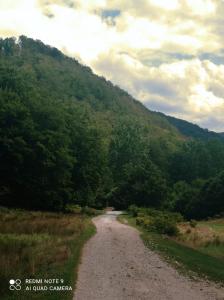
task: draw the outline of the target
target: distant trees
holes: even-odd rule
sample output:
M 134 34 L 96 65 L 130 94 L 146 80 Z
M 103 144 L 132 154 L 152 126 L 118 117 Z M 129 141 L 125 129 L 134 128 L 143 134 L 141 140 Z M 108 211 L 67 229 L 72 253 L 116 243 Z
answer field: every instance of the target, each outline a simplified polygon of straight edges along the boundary
M 201 218 L 214 215 L 223 211 L 224 163 L 224 141 L 214 133 L 209 133 L 187 123 L 176 120 L 171 123 L 192 137 L 202 137 L 198 139 L 186 139 L 161 115 L 150 112 L 126 93 L 105 80 L 94 75 L 88 67 L 81 66 L 76 60 L 66 57 L 56 49 L 45 45 L 40 41 L 34 41 L 23 36 L 19 39 L 0 39 L 0 205 L 23 207 L 35 209 L 63 210 L 67 204 L 75 204 L 85 206 L 101 207 L 107 204 L 124 209 L 131 205 L 161 207 L 180 212 L 187 218 Z
M 191 184 L 189 184 L 183 181 L 182 181 L 175 183 L 172 189 L 170 194 L 169 203 L 170 207 L 167 208 L 171 209 L 171 210 L 180 212 L 182 215 L 189 219 L 195 218 L 194 210 L 197 207 L 200 200 L 200 190 L 204 182 L 202 181 L 198 181 Z
M 178 211 L 188 219 L 200 219 L 208 217 L 211 217 L 215 215 L 219 215 L 224 213 L 224 172 L 221 172 L 216 176 L 206 180 L 197 180 L 188 185 L 186 182 L 177 182 L 174 186 L 170 195 L 169 201 L 170 209 L 174 211 Z
M 210 177 L 215 175 L 224 169 L 224 142 L 215 139 L 207 142 L 201 141 L 196 140 L 188 141 L 182 144 L 178 150 L 173 153 L 170 160 L 170 177 L 173 182 L 181 180 L 185 181 L 190 182 L 198 178 L 206 179 Z
M 221 172 L 221 173 L 205 182 L 205 183 L 201 190 L 200 195 L 200 206 L 197 207 L 200 209 L 197 213 L 195 210 L 195 215 L 199 212 L 199 216 L 203 218 L 209 216 L 219 215 L 220 213 L 224 214 L 224 172 Z
M 114 125 L 111 134 L 111 140 L 109 150 L 110 165 L 115 178 L 115 182 L 119 182 L 125 178 L 126 178 L 126 171 L 129 166 L 134 164 L 137 166 L 138 164 L 147 160 L 149 156 L 150 142 L 150 136 L 149 129 L 141 124 L 139 124 L 137 120 L 131 118 L 128 116 L 124 116 L 126 117 L 119 118 Z
M 125 176 L 123 180 L 117 187 L 112 194 L 111 201 L 118 207 L 122 209 L 126 208 L 131 204 L 138 204 L 139 206 L 150 207 L 159 207 L 165 201 L 167 194 L 167 188 L 166 181 L 159 170 L 150 160 L 147 160 L 138 164 L 134 163 L 128 165 L 125 171 Z

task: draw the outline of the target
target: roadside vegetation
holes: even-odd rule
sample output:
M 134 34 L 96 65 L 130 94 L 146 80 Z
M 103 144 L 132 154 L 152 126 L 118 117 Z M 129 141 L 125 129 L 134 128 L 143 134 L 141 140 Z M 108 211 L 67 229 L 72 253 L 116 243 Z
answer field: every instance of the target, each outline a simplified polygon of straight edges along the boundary
M 57 213 L 17 210 L 12 210 L 0 208 L 0 251 L 1 255 L 0 266 L 0 281 L 1 299 L 7 300 L 20 299 L 50 299 L 59 300 L 72 299 L 76 277 L 77 268 L 82 247 L 87 239 L 91 237 L 95 232 L 95 228 L 88 216 L 92 215 L 98 213 L 92 209 L 85 208 L 88 214 L 82 213 Z M 30 291 L 9 291 L 9 279 L 18 278 L 22 280 L 28 278 L 40 278 L 44 279 L 53 278 L 59 278 L 64 280 L 64 285 L 73 286 L 73 291 L 36 292 Z
M 201 252 L 222 259 L 224 262 L 224 218 L 217 219 L 197 222 L 196 221 L 192 221 L 180 224 L 178 227 L 180 231 L 180 235 L 177 237 L 177 241 L 187 245 L 195 249 L 197 249 Z
M 139 208 L 133 205 L 129 207 L 128 214 L 119 217 L 120 221 L 127 222 L 131 225 L 138 228 L 141 232 L 141 236 L 146 246 L 162 255 L 167 260 L 180 270 L 195 278 L 198 276 L 223 283 L 224 281 L 224 218 L 197 222 L 194 220 L 187 222 L 183 222 L 183 217 L 179 214 L 174 214 L 164 211 L 157 211 L 153 209 L 145 208 Z

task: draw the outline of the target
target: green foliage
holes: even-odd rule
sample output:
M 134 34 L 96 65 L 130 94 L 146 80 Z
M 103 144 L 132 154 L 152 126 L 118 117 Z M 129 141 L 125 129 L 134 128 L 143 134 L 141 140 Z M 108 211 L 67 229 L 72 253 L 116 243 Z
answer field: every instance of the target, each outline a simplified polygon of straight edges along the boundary
M 149 113 L 145 108 L 126 93 L 105 80 L 94 75 L 90 69 L 79 64 L 76 60 L 66 57 L 56 49 L 22 36 L 17 42 L 13 39 L 0 40 L 0 172 L 0 204 L 10 206 L 63 211 L 67 205 L 76 204 L 83 206 L 100 207 L 107 205 L 111 192 L 124 185 L 126 173 L 134 175 L 133 162 L 137 165 L 143 162 L 149 154 L 149 145 L 150 131 L 153 125 L 149 123 Z
M 88 104 L 84 104 L 74 101 L 67 95 L 65 100 L 64 89 L 56 96 L 50 93 L 56 89 L 50 88 L 51 80 L 57 80 L 54 68 L 58 68 L 57 61 L 52 61 L 51 56 L 64 59 L 64 67 L 66 71 L 67 59 L 54 50 L 47 47 L 41 43 L 22 37 L 19 46 L 12 40 L 1 41 L 2 51 L 0 58 L 0 145 L 1 152 L 0 159 L 0 187 L 1 191 L 0 198 L 1 204 L 5 205 L 38 209 L 58 210 L 64 210 L 66 205 L 75 201 L 79 203 L 95 205 L 96 198 L 104 193 L 104 184 L 107 174 L 107 144 L 104 138 L 105 134 L 104 130 L 98 127 Z M 35 53 L 30 54 L 30 48 L 35 49 Z M 39 65 L 34 64 L 38 56 Z M 14 45 L 12 51 L 6 50 Z M 18 58 L 17 51 L 20 53 Z M 45 86 L 47 82 L 49 86 Z
M 224 201 L 223 203 L 224 195 L 224 173 L 222 172 L 218 174 L 218 175 L 207 180 L 197 180 L 191 183 L 191 185 L 184 182 L 179 182 L 174 185 L 172 192 L 170 196 L 170 209 L 172 210 L 181 212 L 187 219 L 201 219 L 217 215 L 221 216 L 224 209 Z
M 67 204 L 65 208 L 65 212 L 75 214 L 79 214 L 83 211 L 82 210 L 81 206 L 73 204 Z
M 192 228 L 195 228 L 197 225 L 197 221 L 195 220 L 190 220 L 190 223 L 189 223 Z
M 173 213 L 165 211 L 161 211 L 150 208 L 141 208 L 134 205 L 131 205 L 128 209 L 129 214 L 133 217 L 136 217 L 136 225 L 138 225 L 142 226 L 149 231 L 156 232 L 162 234 L 166 234 L 170 236 L 174 236 L 178 235 L 179 231 L 177 227 L 177 223 L 183 221 L 183 217 L 178 213 Z
M 112 195 L 111 199 L 115 205 L 119 208 L 123 209 L 132 204 L 143 206 L 150 206 L 159 207 L 166 198 L 167 194 L 167 188 L 166 181 L 157 167 L 149 160 L 145 160 L 145 162 L 133 164 L 133 163 L 126 167 L 126 172 L 125 181 L 121 182 L 117 188 Z
M 140 208 L 135 205 L 131 205 L 128 207 L 128 211 L 130 215 L 131 214 L 133 217 L 137 217 L 139 212 L 140 212 Z
M 180 146 L 178 150 L 173 153 L 170 158 L 170 175 L 171 179 L 175 182 L 180 181 L 185 181 L 190 183 L 198 178 L 207 179 L 215 175 L 220 172 L 224 169 L 224 144 L 223 139 L 210 139 L 212 140 L 204 141 L 192 140 L 184 143 Z
M 178 235 L 179 231 L 175 222 L 175 221 L 169 218 L 161 217 L 162 216 L 155 218 L 153 224 L 154 227 L 156 232 L 163 234 L 166 234 L 170 236 L 174 236 Z
M 207 141 L 208 140 L 223 140 L 223 134 L 221 134 L 201 128 L 198 125 L 194 124 L 191 123 L 184 120 L 178 119 L 177 118 L 165 115 L 166 114 L 158 113 L 164 117 L 181 132 L 184 136 Z
M 102 213 L 102 211 L 100 210 L 95 209 L 87 206 L 86 206 L 82 208 L 81 212 L 84 214 L 88 216 L 96 216 Z
M 223 195 L 223 180 L 219 174 L 224 168 L 224 144 L 222 136 L 202 129 L 192 124 L 149 111 L 141 104 L 125 92 L 104 79 L 93 74 L 89 68 L 81 65 L 74 59 L 67 57 L 56 49 L 34 40 L 22 36 L 18 39 L 0 39 L 0 205 L 48 210 L 63 211 L 71 205 L 75 205 L 101 208 L 109 205 L 125 210 L 131 203 L 138 206 L 162 208 L 180 212 L 189 219 L 207 217 L 224 211 L 221 199 Z

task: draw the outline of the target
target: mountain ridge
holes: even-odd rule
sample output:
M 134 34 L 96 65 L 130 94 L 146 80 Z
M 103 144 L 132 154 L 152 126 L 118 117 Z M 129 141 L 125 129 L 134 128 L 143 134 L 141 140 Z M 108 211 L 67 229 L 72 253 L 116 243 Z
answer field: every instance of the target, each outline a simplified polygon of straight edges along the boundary
M 184 137 L 200 138 L 205 139 L 213 138 L 224 139 L 224 135 L 200 127 L 200 126 L 184 120 L 167 115 L 161 112 L 155 112 L 144 106 L 140 101 L 136 99 L 127 92 L 103 77 L 98 75 L 94 74 L 90 67 L 80 64 L 75 58 L 67 56 L 57 49 L 57 48 L 46 45 L 39 40 L 34 40 L 25 36 L 21 36 L 17 39 L 15 38 L 1 39 L 0 44 L 5 46 L 1 46 L 2 50 L 1 52 L 10 52 L 7 54 L 9 57 L 13 54 L 13 50 L 9 50 L 14 42 L 14 51 L 18 52 L 17 56 L 21 55 L 21 48 L 26 48 L 30 47 L 30 50 L 33 54 L 38 53 L 52 57 L 60 62 L 61 61 L 65 61 L 73 65 L 73 68 L 82 68 L 85 72 L 85 76 L 89 77 L 93 76 L 99 81 L 95 84 L 103 83 L 113 88 L 124 101 L 129 101 L 129 106 L 134 105 L 137 110 L 137 106 L 141 112 L 149 115 L 153 120 L 157 124 L 158 120 L 157 116 L 159 116 L 160 122 L 162 116 L 162 123 L 160 123 L 160 127 L 165 121 L 165 126 L 170 126 L 175 128 Z M 82 99 L 82 94 L 78 95 L 74 95 L 80 100 Z M 57 88 L 58 84 L 57 83 L 56 87 L 49 89 L 53 92 Z M 90 91 L 93 95 L 92 89 Z M 101 97 L 98 94 L 97 97 Z M 190 127 L 189 129 L 185 127 Z
M 13 38 L 0 39 L 0 205 L 36 209 L 65 211 L 67 206 L 72 204 L 84 206 L 103 207 L 108 203 L 118 208 L 125 209 L 131 204 L 167 208 L 182 212 L 186 217 L 198 216 L 197 201 L 206 197 L 207 205 L 203 212 L 203 216 L 220 212 L 221 202 L 208 193 L 207 197 L 196 196 L 195 192 L 206 189 L 207 180 L 211 180 L 212 187 L 223 178 L 221 173 L 224 168 L 224 144 L 222 135 L 205 130 L 194 124 L 159 113 L 151 111 L 123 90 L 105 79 L 94 74 L 90 68 L 82 65 L 76 60 L 65 55 L 57 49 L 46 45 L 39 41 L 22 36 L 17 40 Z M 219 204 L 211 208 L 211 197 Z

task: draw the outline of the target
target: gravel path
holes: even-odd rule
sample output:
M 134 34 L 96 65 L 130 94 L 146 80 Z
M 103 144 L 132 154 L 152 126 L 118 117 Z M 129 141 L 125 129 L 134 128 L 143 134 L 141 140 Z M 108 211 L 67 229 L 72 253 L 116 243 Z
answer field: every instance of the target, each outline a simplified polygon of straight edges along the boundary
M 208 282 L 195 282 L 181 275 L 173 268 L 166 263 L 155 253 L 146 248 L 141 239 L 137 230 L 129 226 L 122 224 L 116 220 L 116 216 L 120 212 L 112 212 L 92 219 L 97 228 L 97 234 L 88 241 L 84 248 L 82 262 L 80 266 L 74 300 L 175 300 L 224 300 L 224 290 Z

